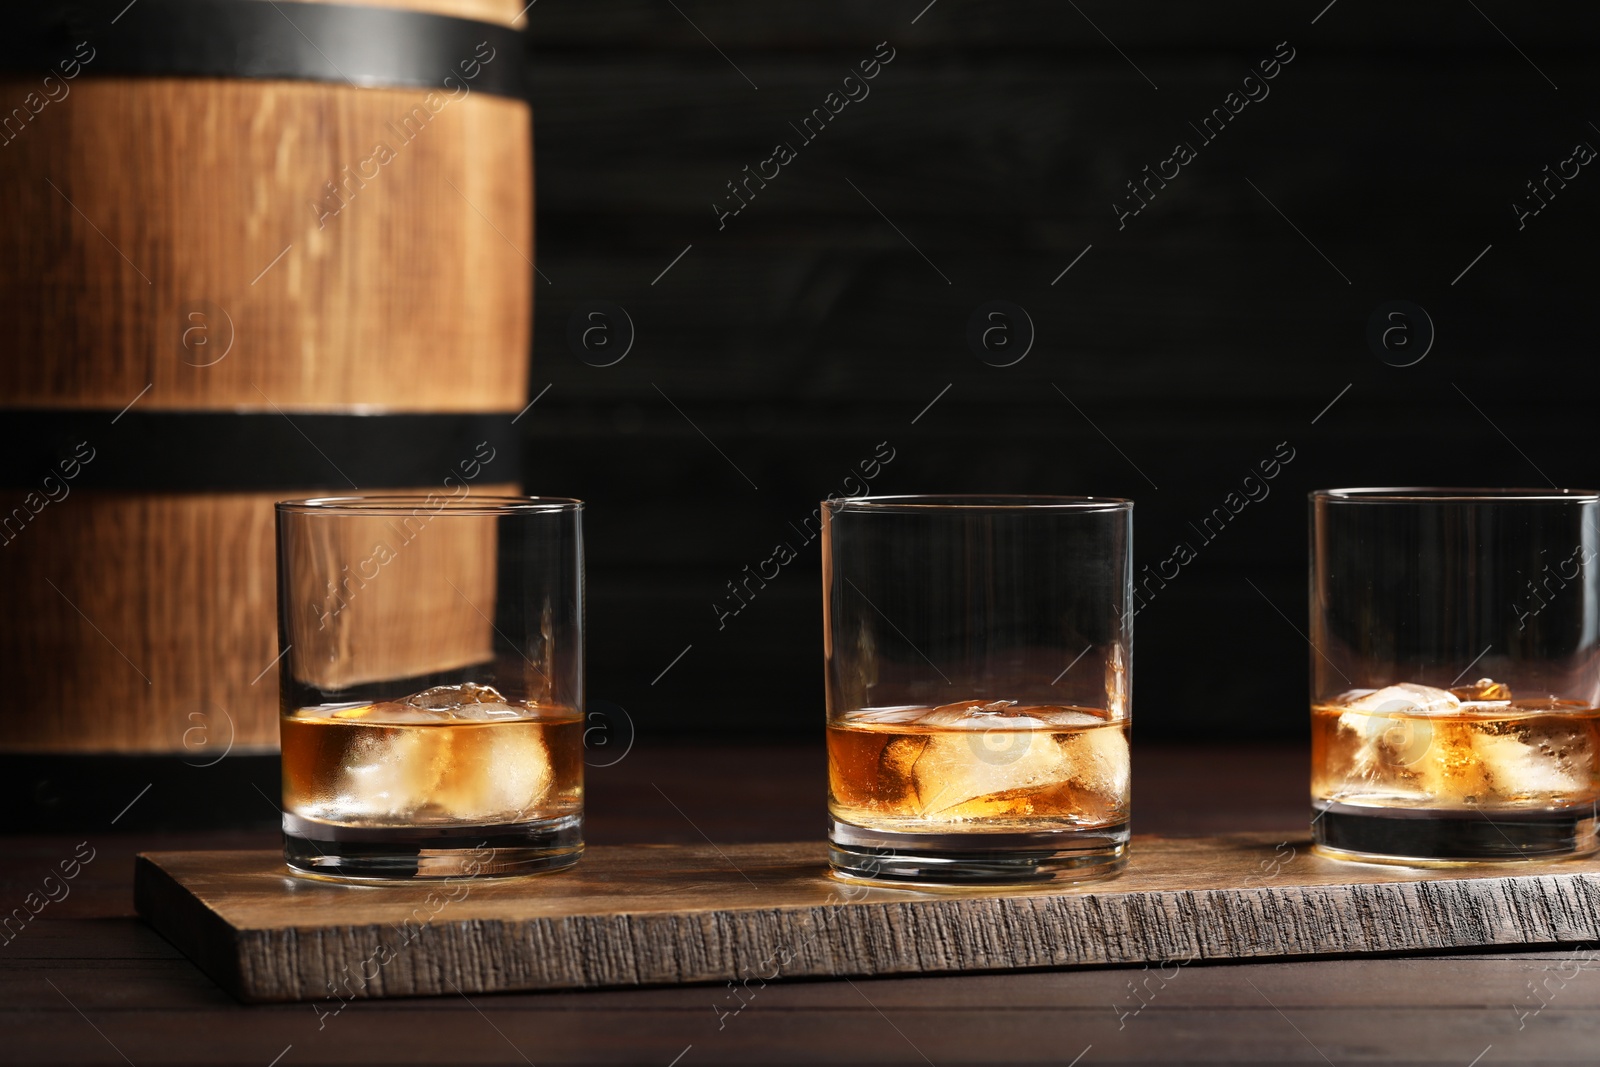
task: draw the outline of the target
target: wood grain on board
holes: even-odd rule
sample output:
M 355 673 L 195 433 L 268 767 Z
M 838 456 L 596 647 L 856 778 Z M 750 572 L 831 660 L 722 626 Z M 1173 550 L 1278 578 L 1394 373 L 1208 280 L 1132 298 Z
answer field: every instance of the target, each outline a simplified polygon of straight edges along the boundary
M 1439 872 L 1341 863 L 1314 856 L 1299 835 L 1246 834 L 1194 839 L 1137 838 L 1128 870 L 1114 879 L 1073 888 L 926 890 L 846 886 L 827 877 L 822 842 L 712 846 L 647 845 L 593 848 L 574 871 L 530 879 L 450 885 L 344 886 L 290 876 L 277 853 L 263 851 L 155 853 L 140 856 L 135 892 L 139 913 L 227 990 L 246 1002 L 438 994 L 1006 970 L 1104 964 L 1430 951 L 1473 946 L 1573 942 L 1600 937 L 1600 861 L 1569 861 Z

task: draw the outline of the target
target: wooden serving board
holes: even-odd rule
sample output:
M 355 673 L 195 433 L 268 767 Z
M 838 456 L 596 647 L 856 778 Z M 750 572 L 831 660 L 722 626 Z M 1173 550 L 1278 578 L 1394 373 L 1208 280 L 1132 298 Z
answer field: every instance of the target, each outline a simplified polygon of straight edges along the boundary
M 340 885 L 292 876 L 275 851 L 155 852 L 138 858 L 136 900 L 140 914 L 229 992 L 250 1002 L 326 999 L 331 1008 L 350 998 L 736 981 L 754 984 L 781 978 L 887 975 L 1358 953 L 1392 953 L 1494 945 L 1568 943 L 1600 939 L 1600 860 L 1545 861 L 1438 870 L 1341 863 L 1312 854 L 1304 835 L 1245 834 L 1197 839 L 1135 837 L 1128 869 L 1112 879 L 1071 888 L 916 890 L 852 886 L 828 877 L 823 842 L 713 846 L 647 845 L 591 848 L 575 870 L 530 878 L 373 887 Z

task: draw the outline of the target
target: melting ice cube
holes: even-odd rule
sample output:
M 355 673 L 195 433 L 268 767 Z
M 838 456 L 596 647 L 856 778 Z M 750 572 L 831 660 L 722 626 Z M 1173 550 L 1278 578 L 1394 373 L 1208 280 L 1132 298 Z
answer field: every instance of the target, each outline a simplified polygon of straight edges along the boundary
M 1412 683 L 1401 683 L 1359 695 L 1345 701 L 1338 723 L 1341 730 L 1353 731 L 1358 738 L 1352 760 L 1352 771 L 1362 778 L 1380 777 L 1397 769 L 1414 767 L 1424 760 L 1436 743 L 1436 732 L 1428 718 L 1459 713 L 1461 702 L 1452 692 Z
M 515 821 L 541 801 L 554 779 L 550 755 L 537 723 L 513 721 L 526 718 L 529 709 L 512 707 L 494 688 L 467 683 L 459 686 L 439 686 L 401 701 L 356 708 L 336 717 L 352 719 L 367 729 L 350 746 L 340 770 L 333 808 L 346 816 L 393 820 L 440 819 L 499 823 Z
M 1450 714 L 1459 710 L 1461 701 L 1453 692 L 1412 683 L 1400 683 L 1367 693 L 1345 702 L 1345 707 L 1354 711 L 1370 714 L 1378 713 L 1416 715 Z
M 401 702 L 407 707 L 437 713 L 452 720 L 483 721 L 517 717 L 523 713 L 517 710 L 493 687 L 469 682 L 458 685 L 443 685 L 434 687 L 412 696 Z
M 1030 730 L 1045 728 L 1049 724 L 1043 719 L 1028 714 L 1020 709 L 1013 710 L 1018 702 L 1013 700 L 998 700 L 986 703 L 973 700 L 944 705 L 925 712 L 916 720 L 919 725 L 938 727 L 944 729 L 983 731 Z
M 1026 814 L 1031 808 L 1030 797 L 1071 793 L 1071 807 L 1088 812 L 1120 803 L 1128 784 L 1129 754 L 1126 736 L 1121 729 L 1082 729 L 1106 724 L 1107 719 L 1079 709 L 1035 707 L 1013 711 L 1009 700 L 987 704 L 972 702 L 933 709 L 918 722 L 944 728 L 938 732 L 897 738 L 887 746 L 881 759 L 883 770 L 904 783 L 906 798 L 915 815 L 962 819 L 993 815 Z
M 510 729 L 448 729 L 437 731 L 451 736 L 451 768 L 439 781 L 430 800 L 454 819 L 501 823 L 516 821 L 541 801 L 552 783 L 553 771 L 547 746 L 534 725 L 530 724 Z
M 333 809 L 349 817 L 400 819 L 411 815 L 428 803 L 435 790 L 448 758 L 448 741 L 443 730 L 423 729 L 372 729 L 351 744 L 339 773 Z
M 1519 800 L 1565 793 L 1585 793 L 1590 791 L 1597 755 L 1592 725 L 1582 720 L 1539 714 L 1525 719 L 1500 720 L 1492 728 L 1476 730 L 1472 747 L 1498 800 Z

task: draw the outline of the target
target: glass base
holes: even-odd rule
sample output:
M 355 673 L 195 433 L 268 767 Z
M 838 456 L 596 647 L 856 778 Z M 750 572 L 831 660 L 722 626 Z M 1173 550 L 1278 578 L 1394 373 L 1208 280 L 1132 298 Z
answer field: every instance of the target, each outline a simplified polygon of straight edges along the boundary
M 1557 811 L 1496 811 L 1473 809 L 1428 809 L 1376 808 L 1317 801 L 1313 806 L 1313 847 L 1321 854 L 1338 859 L 1409 865 L 1437 865 L 1515 862 L 1585 855 L 1600 848 L 1594 807 Z
M 583 851 L 581 814 L 509 825 L 388 828 L 335 826 L 283 814 L 285 861 L 293 871 L 314 877 L 354 881 L 381 881 L 519 876 L 565 869 L 576 864 Z
M 836 878 L 882 885 L 982 886 L 1085 882 L 1110 877 L 1126 866 L 1129 832 L 1127 823 L 1101 828 L 1078 828 L 1012 833 L 914 833 L 868 829 L 829 817 L 829 861 Z

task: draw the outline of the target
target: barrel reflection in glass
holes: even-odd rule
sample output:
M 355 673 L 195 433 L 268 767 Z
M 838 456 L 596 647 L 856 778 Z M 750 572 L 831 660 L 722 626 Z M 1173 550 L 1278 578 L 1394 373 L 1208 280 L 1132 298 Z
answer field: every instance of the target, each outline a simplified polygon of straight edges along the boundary
M 309 873 L 348 878 L 404 878 L 526 873 L 571 865 L 580 855 L 583 789 L 582 600 L 580 505 L 577 501 L 514 499 L 445 500 L 340 497 L 279 505 L 284 845 L 289 866 Z
M 1115 500 L 1037 497 L 887 497 L 831 500 L 824 505 L 825 660 L 827 666 L 830 858 L 839 877 L 892 882 L 975 884 L 1084 879 L 1110 874 L 1124 864 L 1129 822 L 1131 601 L 1131 503 Z

